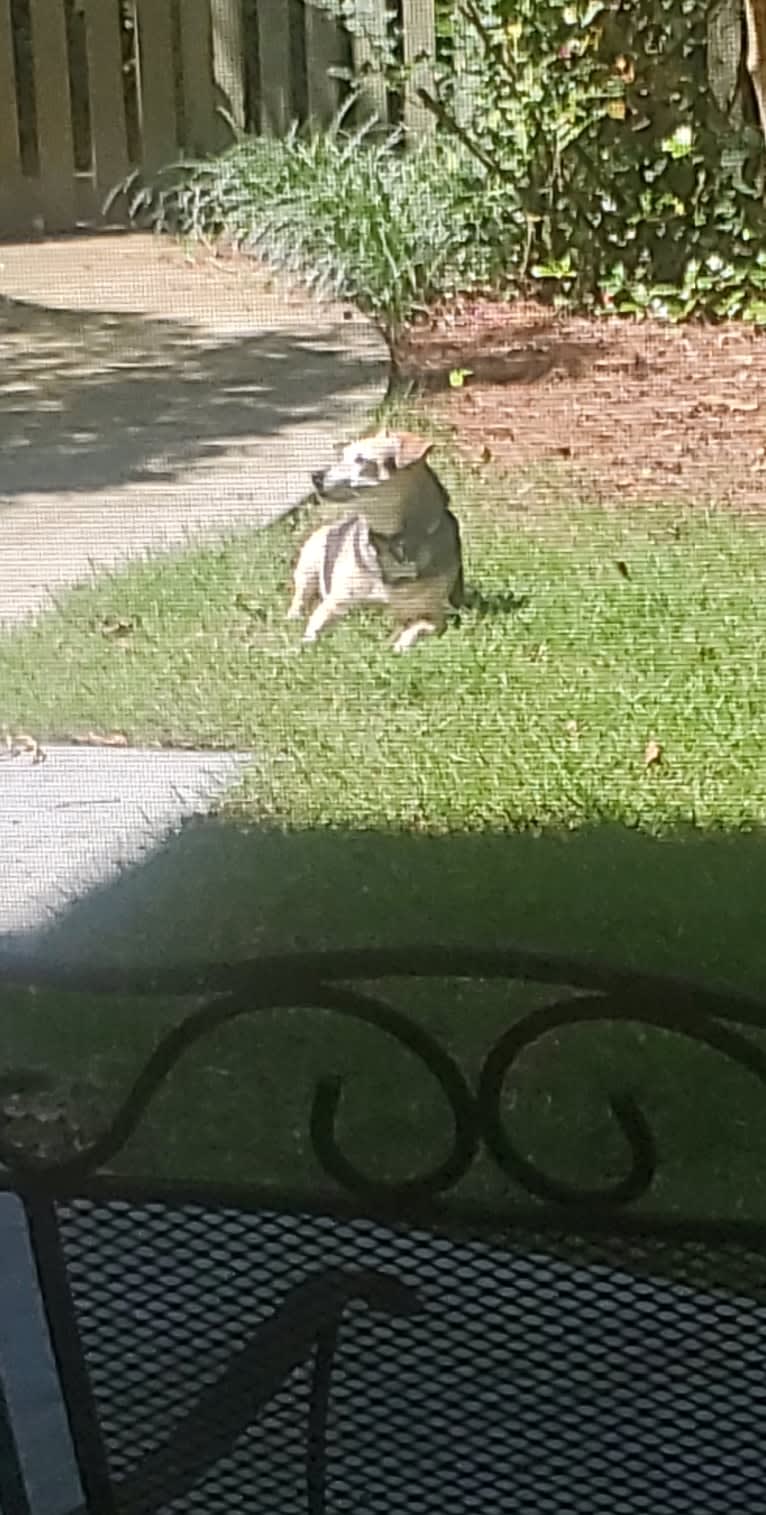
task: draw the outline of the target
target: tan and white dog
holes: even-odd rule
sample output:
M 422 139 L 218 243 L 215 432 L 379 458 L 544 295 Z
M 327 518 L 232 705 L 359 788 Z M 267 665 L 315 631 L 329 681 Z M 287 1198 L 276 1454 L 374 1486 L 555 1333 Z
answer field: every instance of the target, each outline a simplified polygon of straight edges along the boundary
M 422 637 L 444 631 L 450 610 L 465 603 L 459 523 L 449 508 L 449 496 L 427 461 L 433 443 L 409 432 L 383 431 L 345 446 L 337 463 L 311 476 L 318 495 L 324 500 L 355 504 L 356 511 L 338 522 L 318 528 L 303 545 L 294 570 L 294 596 L 288 612 L 288 619 L 308 618 L 302 641 L 312 643 L 324 630 L 355 607 L 376 606 L 388 609 L 397 627 L 393 650 L 406 652 Z

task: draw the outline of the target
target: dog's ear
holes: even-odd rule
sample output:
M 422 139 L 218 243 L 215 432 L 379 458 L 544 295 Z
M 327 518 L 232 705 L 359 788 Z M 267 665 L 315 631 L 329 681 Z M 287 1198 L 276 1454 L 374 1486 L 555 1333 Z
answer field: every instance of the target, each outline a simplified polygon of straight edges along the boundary
M 401 468 L 410 466 L 425 459 L 431 451 L 434 444 L 432 440 L 411 432 L 404 431 L 392 433 L 392 438 L 396 445 L 397 466 Z

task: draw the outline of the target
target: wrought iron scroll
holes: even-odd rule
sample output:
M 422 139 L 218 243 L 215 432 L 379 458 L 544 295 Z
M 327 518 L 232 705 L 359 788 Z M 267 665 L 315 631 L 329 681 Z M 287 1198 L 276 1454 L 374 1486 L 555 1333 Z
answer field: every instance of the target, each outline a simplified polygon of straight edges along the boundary
M 630 1155 L 624 1174 L 609 1186 L 577 1187 L 547 1173 L 516 1148 L 502 1111 L 504 1087 L 522 1051 L 553 1031 L 590 1022 L 629 1022 L 672 1031 L 723 1056 L 766 1085 L 766 1055 L 742 1030 L 766 1030 L 766 1001 L 688 981 L 619 970 L 600 964 L 524 951 L 412 946 L 399 948 L 299 953 L 197 967 L 184 966 L 147 972 L 53 970 L 16 956 L 0 957 L 0 985 L 89 995 L 176 996 L 190 1005 L 187 1016 L 161 1039 L 110 1123 L 78 1151 L 48 1165 L 15 1146 L 0 1125 L 0 1159 L 14 1180 L 72 1185 L 97 1173 L 121 1151 L 182 1056 L 198 1041 L 239 1018 L 283 1008 L 321 1009 L 373 1027 L 417 1060 L 443 1098 L 453 1128 L 449 1152 L 436 1164 L 401 1181 L 382 1181 L 361 1172 L 341 1147 L 337 1131 L 344 1086 L 339 1078 L 319 1080 L 308 1117 L 312 1147 L 323 1170 L 344 1191 L 376 1213 L 432 1211 L 469 1171 L 483 1145 L 499 1168 L 534 1199 L 561 1209 L 586 1208 L 614 1216 L 648 1195 L 658 1166 L 655 1139 L 645 1114 L 631 1094 L 615 1090 L 610 1107 Z M 384 980 L 451 979 L 474 981 L 519 981 L 565 989 L 564 996 L 515 1019 L 485 1056 L 475 1092 L 451 1054 L 415 1020 L 387 1003 L 370 987 Z M 0 1082 L 8 1087 L 15 1075 L 8 1073 Z

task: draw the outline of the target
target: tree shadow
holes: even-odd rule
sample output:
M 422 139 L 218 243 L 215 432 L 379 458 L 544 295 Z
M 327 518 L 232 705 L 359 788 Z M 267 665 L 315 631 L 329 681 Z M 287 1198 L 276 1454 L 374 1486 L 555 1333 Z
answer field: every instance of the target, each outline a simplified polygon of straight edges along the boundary
M 445 973 L 372 986 L 384 991 L 387 1018 L 335 982 L 324 999 L 300 997 L 305 981 L 296 968 L 295 1000 L 243 976 L 230 1003 L 199 1007 L 193 993 L 171 1005 L 162 994 L 1 993 L 5 1059 L 101 1081 L 103 1106 L 84 1133 L 93 1151 L 135 1079 L 174 1044 L 165 1078 L 99 1186 L 65 1203 L 63 1232 L 78 1299 L 98 1322 L 113 1320 L 116 1298 L 129 1324 L 155 1295 L 173 1370 L 189 1380 L 188 1353 L 178 1369 L 174 1343 L 203 1318 L 206 1300 L 218 1325 L 232 1318 L 232 1356 L 240 1351 L 249 1288 L 282 1290 L 318 1259 L 350 1268 L 353 1250 L 347 1215 L 360 1208 L 359 1244 L 387 1272 L 416 1285 L 429 1301 L 428 1332 L 476 1322 L 478 1300 L 485 1349 L 487 1319 L 503 1346 L 490 1383 L 507 1384 L 509 1300 L 519 1317 L 511 1412 L 532 1393 L 546 1410 L 554 1380 L 591 1389 L 586 1370 L 592 1356 L 605 1382 L 605 1395 L 645 1365 L 636 1343 L 655 1319 L 665 1347 L 675 1318 L 688 1318 L 691 1361 L 702 1386 L 719 1383 L 728 1366 L 740 1376 L 746 1335 L 762 1298 L 762 1225 L 766 1214 L 766 1125 L 762 1083 L 727 1048 L 731 1022 L 701 1007 L 698 1042 L 687 1018 L 679 1035 L 672 990 L 629 1004 L 621 1025 L 615 995 L 600 1014 L 589 996 L 581 1022 L 569 1020 L 578 1003 L 553 981 L 523 984 L 449 981 Z M 27 949 L 86 976 L 109 964 L 140 975 L 172 964 L 232 966 L 270 952 L 356 946 L 412 946 L 413 961 L 423 943 L 497 947 L 508 943 L 700 979 L 729 981 L 761 994 L 766 980 L 766 836 L 689 833 L 659 840 L 623 829 L 596 826 L 572 833 L 423 836 L 341 831 L 286 832 L 219 821 L 193 822 L 142 865 L 69 906 Z M 524 1182 L 547 1180 L 612 1192 L 631 1168 L 616 1099 L 631 1097 L 650 1130 L 651 1208 L 533 1209 Z M 470 1164 L 430 1211 L 400 1187 L 415 1175 L 438 1173 L 458 1145 L 434 1059 L 422 1054 L 437 1043 L 448 1069 L 458 1070 Z M 533 1032 L 508 1073 L 498 1101 L 503 1140 L 516 1156 L 499 1162 L 487 1138 L 471 1146 L 473 1093 L 482 1088 L 502 1038 L 525 1024 Z M 428 1359 L 432 1397 L 425 1409 L 441 1425 L 457 1357 L 451 1333 L 444 1356 Z M 40 1096 L 38 1122 L 49 1138 L 63 1111 Z M 625 1335 L 604 1329 L 619 1302 Z M 181 1021 L 197 1014 L 198 1037 L 185 1039 Z M 660 1402 L 676 1337 L 661 1360 Z M 254 1373 L 249 1362 L 243 1401 L 252 1404 Z M 150 1325 L 141 1338 L 153 1363 Z M 497 1417 L 494 1398 L 481 1425 Z
M 674 1211 L 762 1218 L 766 1215 L 766 1124 L 760 1063 L 766 1038 L 766 835 L 689 832 L 659 839 L 627 829 L 596 825 L 572 833 L 420 835 L 338 830 L 288 831 L 212 819 L 191 822 L 138 866 L 70 903 L 44 929 L 0 941 L 5 1067 L 43 1069 L 103 1086 L 112 1114 L 164 1034 L 195 1007 L 189 984 L 214 963 L 220 976 L 249 960 L 255 965 L 239 983 L 237 1016 L 189 1047 L 118 1167 L 238 1182 L 245 1149 L 259 1179 L 299 1188 L 324 1188 L 308 1139 L 309 1112 L 323 1078 L 344 1094 L 339 1133 L 363 1171 L 410 1172 L 438 1163 L 452 1137 L 439 1086 L 398 1037 L 353 1010 L 307 1000 L 298 965 L 294 1011 L 278 995 L 272 1012 L 246 1013 L 259 995 L 258 961 L 270 955 L 348 949 L 395 949 L 406 964 L 430 944 L 451 951 L 515 949 L 554 964 L 552 973 L 484 980 L 478 967 L 462 982 L 437 968 L 373 988 L 455 1060 L 471 1087 L 512 1025 L 532 1028 L 504 1084 L 503 1114 L 537 1171 L 568 1184 L 612 1188 L 630 1165 L 617 1108 L 634 1100 L 649 1125 L 659 1175 L 652 1195 Z M 630 984 L 630 976 L 660 975 L 667 982 L 620 1000 L 620 991 L 578 1020 L 571 1006 L 594 968 Z M 485 1154 L 463 1182 L 469 1200 L 497 1203 L 510 1189 Z M 180 968 L 186 990 L 131 993 L 131 985 Z M 722 995 L 720 1012 L 672 985 L 692 981 Z M 45 973 L 69 976 L 75 991 L 22 988 Z M 581 979 L 556 972 L 555 959 L 585 965 Z M 738 1017 L 740 993 L 762 1008 Z M 737 1036 L 755 1047 L 752 1064 L 738 1049 Z M 122 983 L 116 993 L 97 987 L 112 974 Z M 549 1018 L 535 1031 L 535 1012 Z
M 325 323 L 316 335 L 290 332 L 281 329 L 218 335 L 197 324 L 121 312 L 56 309 L 4 297 L 0 301 L 0 341 L 3 347 L 3 369 L 0 378 L 0 423 L 3 433 L 3 468 L 0 503 L 25 494 L 102 490 L 116 485 L 169 482 L 192 465 L 216 466 L 235 450 L 256 448 L 262 439 L 317 424 L 330 425 L 347 400 L 379 371 L 379 355 L 348 351 L 347 332 Z
M 485 946 L 512 943 L 543 951 L 600 958 L 629 969 L 675 974 L 766 993 L 766 936 L 762 930 L 766 895 L 766 835 L 695 830 L 658 837 L 603 823 L 568 832 L 483 832 L 440 835 L 335 829 L 285 830 L 212 818 L 191 821 L 140 865 L 64 906 L 59 917 L 29 939 L 40 959 L 73 963 L 100 960 L 139 965 L 220 958 L 228 961 L 265 952 L 432 942 Z

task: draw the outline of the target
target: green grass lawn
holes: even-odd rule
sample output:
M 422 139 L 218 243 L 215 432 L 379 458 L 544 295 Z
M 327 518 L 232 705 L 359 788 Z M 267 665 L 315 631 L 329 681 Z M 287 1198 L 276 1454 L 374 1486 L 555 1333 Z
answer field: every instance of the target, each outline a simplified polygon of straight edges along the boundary
M 766 815 L 763 721 L 766 687 L 766 539 L 760 528 L 726 517 L 575 510 L 537 515 L 513 512 L 513 482 L 500 482 L 485 505 L 479 491 L 456 498 L 466 538 L 468 581 L 484 594 L 517 602 L 497 613 L 465 612 L 457 629 L 399 659 L 388 654 L 386 625 L 380 617 L 350 617 L 313 649 L 301 649 L 298 629 L 283 622 L 296 532 L 284 525 L 226 546 L 140 566 L 69 596 L 58 612 L 0 641 L 2 721 L 46 739 L 121 730 L 131 742 L 252 748 L 253 768 L 230 805 L 246 815 L 301 826 L 420 828 L 435 832 L 580 825 L 608 821 L 655 830 L 679 824 L 733 828 L 760 824 Z M 647 767 L 644 756 L 649 742 L 661 744 L 662 760 Z
M 135 880 L 111 886 L 132 934 L 111 940 L 89 903 L 73 905 L 60 926 L 75 956 L 229 958 L 297 947 L 436 941 L 521 944 L 737 985 L 762 994 L 766 965 L 762 902 L 766 898 L 764 686 L 766 541 L 759 526 L 723 514 L 514 508 L 515 481 L 485 482 L 445 469 L 465 536 L 468 580 L 498 611 L 468 611 L 446 635 L 399 659 L 388 652 L 385 622 L 374 617 L 351 618 L 312 650 L 284 620 L 296 532 L 289 523 L 224 547 L 140 565 L 69 597 L 57 612 L 0 641 L 2 720 L 43 740 L 121 730 L 130 741 L 235 746 L 255 754 L 244 781 L 224 804 L 224 828 L 191 827 Z M 450 1127 L 441 1103 L 403 1051 L 384 1056 L 381 1034 L 325 1013 L 298 1009 L 239 1024 L 188 1055 L 127 1160 L 136 1167 L 241 1177 L 243 1172 L 296 1185 L 320 1182 L 306 1134 L 311 1092 L 319 1074 L 347 1074 L 340 1128 L 350 1154 L 370 1171 L 401 1175 L 443 1154 Z M 527 1052 L 507 1090 L 507 1113 L 522 1147 L 552 1172 L 575 1181 L 610 1182 L 624 1167 L 625 1149 L 609 1113 L 608 1094 L 630 1088 L 651 1117 L 661 1146 L 660 1197 L 674 1207 L 766 1216 L 766 1124 L 760 1083 L 712 1051 L 641 1026 L 597 1026 L 555 1033 Z M 91 1071 L 117 1092 L 179 1007 L 18 997 L 6 1005 L 13 1060 Z M 508 1020 L 541 1001 L 541 990 L 445 984 L 393 988 L 390 995 L 449 1047 L 471 1078 Z M 485 1166 L 471 1178 L 472 1193 L 498 1195 L 497 1174 Z M 660 745 L 661 761 L 645 763 L 648 743 Z

